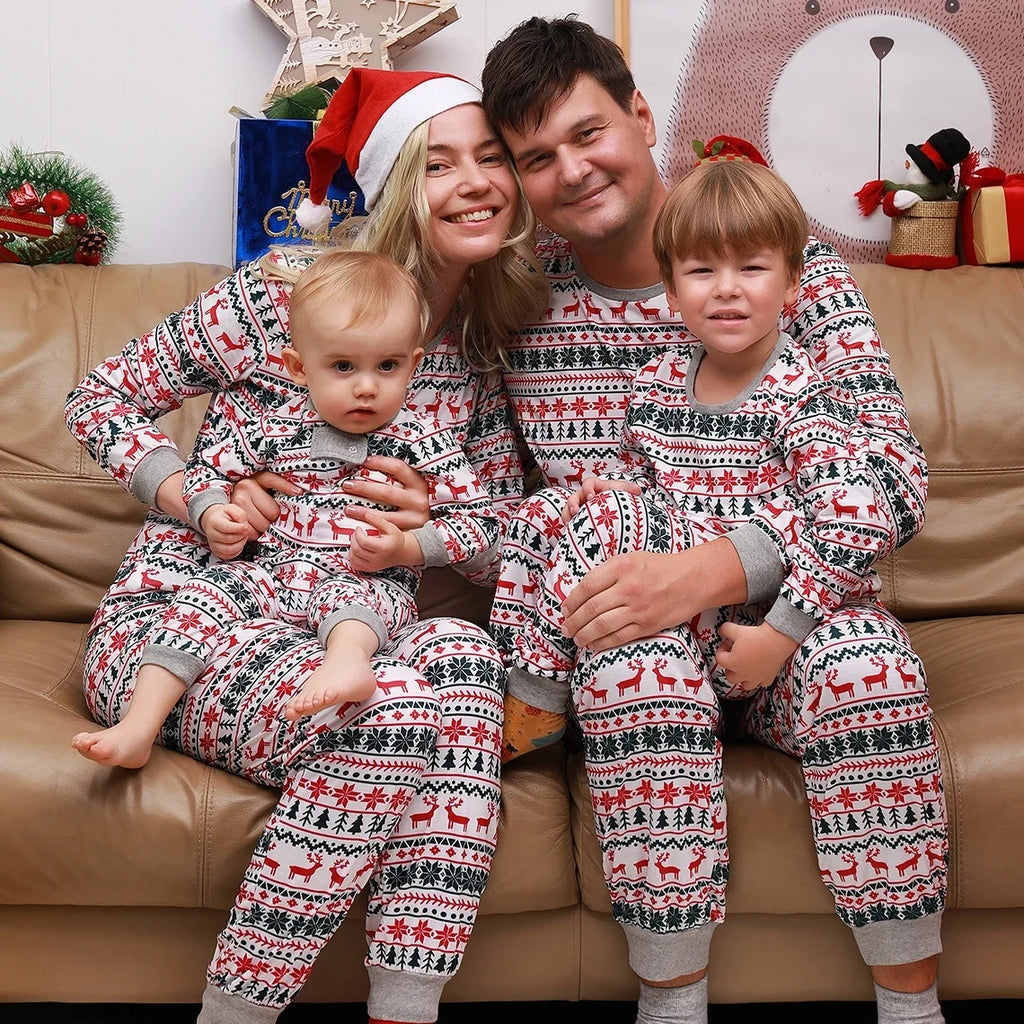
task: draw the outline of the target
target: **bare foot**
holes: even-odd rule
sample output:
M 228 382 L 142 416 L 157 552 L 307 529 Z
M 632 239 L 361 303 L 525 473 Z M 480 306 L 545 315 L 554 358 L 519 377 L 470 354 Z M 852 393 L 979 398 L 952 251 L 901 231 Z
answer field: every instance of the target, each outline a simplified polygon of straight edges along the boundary
M 83 732 L 75 735 L 72 740 L 72 746 L 84 756 L 102 765 L 109 766 L 117 766 L 133 769 L 141 768 L 149 761 L 154 741 L 152 737 L 140 733 L 122 722 L 110 728 L 95 732 Z
M 284 708 L 282 717 L 291 721 L 316 712 L 324 708 L 350 702 L 360 702 L 372 695 L 378 683 L 367 660 L 354 653 L 346 657 L 343 665 L 335 664 L 339 659 L 326 658 L 321 667 L 315 670 L 303 686 Z

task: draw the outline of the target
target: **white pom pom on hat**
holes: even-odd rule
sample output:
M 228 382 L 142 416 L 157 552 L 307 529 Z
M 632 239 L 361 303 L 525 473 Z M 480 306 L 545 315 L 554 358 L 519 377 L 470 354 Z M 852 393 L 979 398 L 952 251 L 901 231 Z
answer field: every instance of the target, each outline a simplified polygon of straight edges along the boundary
M 481 94 L 478 88 L 456 76 L 440 73 L 353 68 L 331 97 L 323 117 L 305 154 L 310 173 L 309 197 L 302 200 L 296 212 L 296 218 L 300 226 L 314 233 L 323 231 L 331 219 L 331 211 L 325 200 L 330 182 L 344 161 L 363 194 L 366 211 L 372 209 L 403 145 L 416 127 L 437 114 L 467 103 L 480 103 Z

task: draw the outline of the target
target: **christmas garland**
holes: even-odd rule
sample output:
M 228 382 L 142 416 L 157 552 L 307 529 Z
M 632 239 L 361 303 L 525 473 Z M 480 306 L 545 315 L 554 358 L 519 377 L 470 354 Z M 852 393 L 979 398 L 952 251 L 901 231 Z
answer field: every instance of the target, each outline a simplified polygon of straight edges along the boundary
M 6 152 L 0 152 L 0 261 L 34 265 L 45 263 L 78 263 L 95 266 L 109 257 L 116 245 L 121 217 L 110 191 L 96 176 L 59 153 L 29 154 L 13 144 Z

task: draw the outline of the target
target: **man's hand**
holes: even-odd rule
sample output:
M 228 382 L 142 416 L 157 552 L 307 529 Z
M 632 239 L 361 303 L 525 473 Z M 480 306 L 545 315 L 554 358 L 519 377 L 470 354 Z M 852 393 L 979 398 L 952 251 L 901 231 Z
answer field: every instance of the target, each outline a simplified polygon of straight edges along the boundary
M 224 503 L 214 505 L 207 509 L 201 517 L 200 526 L 206 536 L 209 547 L 216 556 L 224 560 L 230 560 L 240 554 L 249 538 L 250 527 L 245 510 L 237 505 Z
M 248 540 L 257 539 L 280 515 L 280 508 L 271 491 L 295 495 L 302 493 L 302 489 L 290 480 L 274 472 L 264 471 L 251 477 L 240 480 L 232 488 L 232 503 L 243 510 L 249 525 Z
M 426 481 L 418 472 L 399 459 L 383 456 L 372 456 L 363 463 L 363 468 L 386 476 L 390 482 L 384 482 L 355 475 L 348 477 L 343 484 L 343 490 L 354 498 L 361 498 L 391 507 L 389 511 L 372 510 L 360 505 L 346 505 L 345 514 L 359 521 L 371 523 L 371 516 L 385 516 L 388 521 L 400 530 L 407 531 L 423 526 L 430 519 L 428 490 Z
M 569 594 L 563 605 L 565 617 L 563 632 L 579 646 L 598 652 L 650 636 L 688 621 L 705 609 L 745 603 L 747 592 L 745 575 L 736 550 L 728 539 L 722 537 L 678 553 L 666 554 L 640 552 L 617 555 L 592 569 Z
M 353 535 L 349 551 L 349 561 L 353 569 L 363 572 L 372 573 L 397 565 L 421 565 L 423 560 L 422 550 L 412 534 L 400 529 L 387 519 L 384 514 L 367 509 L 367 522 L 377 531 L 372 533 L 360 527 Z
M 755 626 L 746 626 L 727 621 L 718 629 L 723 641 L 716 654 L 716 662 L 724 671 L 727 681 L 747 691 L 773 684 L 783 666 L 799 646 L 798 642 L 779 632 L 765 622 Z
M 583 480 L 579 489 L 567 499 L 566 505 L 561 517 L 563 522 L 567 522 L 574 517 L 585 504 L 599 493 L 612 490 L 621 490 L 636 494 L 641 493 L 641 488 L 635 483 L 629 481 L 611 480 L 599 477 L 588 477 Z

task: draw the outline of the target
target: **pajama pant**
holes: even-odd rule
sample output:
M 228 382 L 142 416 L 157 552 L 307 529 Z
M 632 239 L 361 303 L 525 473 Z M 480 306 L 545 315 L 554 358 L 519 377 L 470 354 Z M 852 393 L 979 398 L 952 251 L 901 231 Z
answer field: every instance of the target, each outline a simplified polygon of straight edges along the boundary
M 721 741 L 723 699 L 731 701 L 742 735 L 801 759 L 820 874 L 868 964 L 908 963 L 939 952 L 938 928 L 944 903 L 947 862 L 946 820 L 937 744 L 933 732 L 924 669 L 900 623 L 876 602 L 842 607 L 805 639 L 772 686 L 747 693 L 731 686 L 712 668 L 716 628 L 727 616 L 749 624 L 759 621 L 758 608 L 706 612 L 697 622 L 597 654 L 578 649 L 560 633 L 560 600 L 599 562 L 628 551 L 673 552 L 704 538 L 699 526 L 624 491 L 607 492 L 590 502 L 561 532 L 552 527 L 565 492 L 547 491 L 524 501 L 514 518 L 491 626 L 511 668 L 556 680 L 570 672 L 571 700 L 581 726 L 590 789 L 613 911 L 629 939 L 631 966 L 645 980 L 665 980 L 706 967 L 711 933 L 724 916 L 728 861 Z
M 330 628 L 318 631 L 317 623 L 332 627 L 340 621 L 354 619 L 369 625 L 377 635 L 383 649 L 390 638 L 415 620 L 417 615 L 414 592 L 383 576 L 359 576 L 355 572 L 329 575 L 317 564 L 299 559 L 292 553 L 286 563 L 290 573 L 312 583 L 302 589 L 286 584 L 273 564 L 243 561 L 214 563 L 180 586 L 173 601 L 166 605 L 141 664 L 158 664 L 174 673 L 188 685 L 208 664 L 217 640 L 232 623 L 247 619 L 277 619 L 320 635 L 323 644 Z M 415 578 L 411 572 L 405 571 L 410 581 Z
M 282 795 L 261 836 L 209 968 L 209 983 L 267 1009 L 285 1007 L 301 988 L 320 949 L 341 924 L 356 894 L 368 885 L 369 1014 L 391 1020 L 434 1021 L 444 983 L 459 969 L 487 878 L 496 838 L 504 670 L 490 637 L 476 626 L 455 619 L 431 619 L 406 626 L 373 661 L 382 685 L 368 702 L 327 709 L 293 723 L 279 717 L 290 696 L 320 663 L 324 652 L 315 635 L 279 621 L 257 620 L 234 624 L 212 644 L 210 664 L 188 687 L 166 721 L 160 739 L 162 745 L 262 785 L 279 788 Z M 142 653 L 177 586 L 203 566 L 201 550 L 169 540 L 181 527 L 151 514 L 95 618 L 86 652 L 84 688 L 89 711 L 101 725 L 116 724 L 128 705 Z M 163 589 L 140 590 L 139 580 L 161 579 Z

